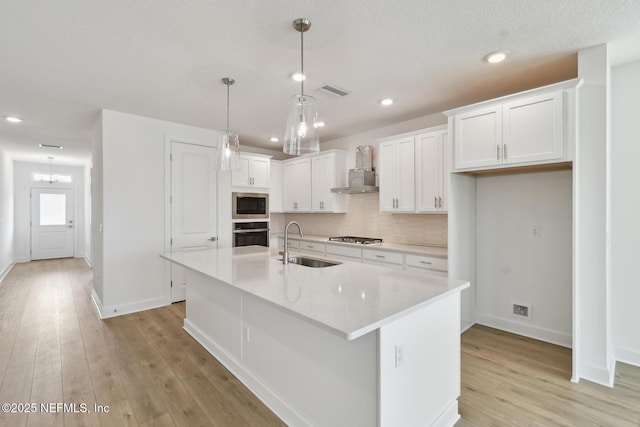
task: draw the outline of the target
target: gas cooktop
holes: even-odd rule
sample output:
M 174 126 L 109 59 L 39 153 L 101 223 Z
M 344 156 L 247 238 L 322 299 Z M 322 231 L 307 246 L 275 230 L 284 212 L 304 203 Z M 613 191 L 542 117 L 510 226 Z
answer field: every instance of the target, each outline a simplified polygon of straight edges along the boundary
M 381 243 L 384 241 L 380 238 L 357 237 L 353 236 L 340 236 L 336 237 L 330 237 L 328 241 L 333 241 L 350 243 L 363 244 L 368 244 Z

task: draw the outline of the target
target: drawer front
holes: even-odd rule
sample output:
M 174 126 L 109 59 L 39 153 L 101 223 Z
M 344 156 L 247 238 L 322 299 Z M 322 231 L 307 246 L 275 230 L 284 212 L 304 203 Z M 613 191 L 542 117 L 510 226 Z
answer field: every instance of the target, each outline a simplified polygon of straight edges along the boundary
M 363 249 L 363 259 L 375 261 L 403 265 L 403 254 L 398 252 L 393 252 L 380 250 L 370 249 Z
M 339 245 L 335 245 L 327 244 L 326 247 L 326 251 L 328 255 L 330 254 L 346 256 L 348 257 L 361 259 L 362 255 L 362 249 L 353 247 Z
M 299 243 L 299 247 L 301 251 L 309 251 L 313 252 L 324 253 L 325 251 L 325 244 L 323 243 L 312 242 L 304 241 L 300 241 Z
M 363 261 L 362 261 L 364 264 L 375 265 L 383 266 L 388 268 L 402 270 L 404 265 L 400 264 L 392 263 L 367 259 L 363 259 Z
M 408 266 L 435 270 L 448 271 L 448 260 L 443 258 L 429 257 L 429 256 L 410 254 L 406 254 L 406 265 Z
M 293 240 L 289 239 L 288 243 L 289 251 L 293 250 L 298 251 L 300 247 L 300 242 L 297 240 Z M 278 246 L 279 250 L 284 248 L 284 238 L 279 238 Z

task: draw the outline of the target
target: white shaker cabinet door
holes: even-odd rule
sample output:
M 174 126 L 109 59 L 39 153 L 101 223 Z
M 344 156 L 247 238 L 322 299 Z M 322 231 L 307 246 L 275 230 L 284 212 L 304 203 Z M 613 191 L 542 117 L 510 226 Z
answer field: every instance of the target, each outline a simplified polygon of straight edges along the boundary
M 455 169 L 469 169 L 502 164 L 502 106 L 498 105 L 457 115 L 455 117 Z
M 503 156 L 505 164 L 522 163 L 558 159 L 562 158 L 564 154 L 563 145 L 563 98 L 562 91 L 551 93 L 510 102 L 503 105 L 503 138 L 504 148 Z

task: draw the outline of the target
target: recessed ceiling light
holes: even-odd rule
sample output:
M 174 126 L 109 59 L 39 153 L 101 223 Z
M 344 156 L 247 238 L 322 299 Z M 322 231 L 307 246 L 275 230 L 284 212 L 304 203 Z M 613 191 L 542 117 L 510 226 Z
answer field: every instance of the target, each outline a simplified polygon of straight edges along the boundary
M 5 119 L 10 122 L 13 123 L 19 123 L 23 121 L 23 119 L 17 117 L 11 116 L 5 116 Z
M 270 139 L 270 143 L 271 142 L 275 143 L 279 141 L 279 138 L 277 137 L 271 137 Z
M 318 121 L 314 123 L 314 127 L 319 128 L 321 128 L 325 126 L 325 122 L 323 121 Z
M 306 79 L 306 77 L 304 74 L 300 73 L 295 73 L 291 76 L 294 81 L 299 82 L 300 82 Z
M 39 144 L 39 147 L 42 148 L 50 148 L 63 149 L 63 146 L 59 145 L 41 144 Z
M 393 104 L 394 102 L 394 100 L 390 98 L 385 98 L 380 101 L 380 104 L 384 106 L 389 106 Z
M 509 52 L 505 51 L 498 51 L 489 54 L 485 57 L 487 62 L 492 63 L 497 63 L 501 62 L 505 60 Z

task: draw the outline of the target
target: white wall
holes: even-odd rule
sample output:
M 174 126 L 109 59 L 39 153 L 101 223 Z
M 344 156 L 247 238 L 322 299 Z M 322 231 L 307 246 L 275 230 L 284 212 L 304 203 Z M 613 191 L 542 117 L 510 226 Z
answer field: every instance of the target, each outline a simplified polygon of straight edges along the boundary
M 91 217 L 89 222 L 91 223 L 91 261 L 94 272 L 93 297 L 100 309 L 103 307 L 104 294 L 103 279 L 104 275 L 103 262 L 103 235 L 102 231 L 103 217 L 103 137 L 102 132 L 103 112 L 101 112 L 95 126 L 93 135 L 90 186 L 91 184 Z
M 13 248 L 14 236 L 14 200 L 13 196 L 14 192 L 13 183 L 13 163 L 4 149 L 0 146 L 0 282 L 11 268 L 14 262 Z
M 53 174 L 64 174 L 72 176 L 72 184 L 57 183 L 53 184 L 32 181 L 32 173 L 44 173 L 48 175 L 50 167 L 49 163 L 38 163 L 14 162 L 14 192 L 15 216 L 14 259 L 18 262 L 30 261 L 31 238 L 30 225 L 31 212 L 30 193 L 32 188 L 59 188 L 72 189 L 74 193 L 74 257 L 85 257 L 85 215 L 84 203 L 85 198 L 84 171 L 82 167 L 75 166 L 55 165 L 55 159 L 52 168 Z
M 93 180 L 94 195 L 92 217 L 95 237 L 93 258 L 97 277 L 94 286 L 95 292 L 100 301 L 102 316 L 107 317 L 169 304 L 170 293 L 165 276 L 165 265 L 159 256 L 165 250 L 165 138 L 173 137 L 186 140 L 208 142 L 216 141 L 217 131 L 184 125 L 107 110 L 102 110 L 101 127 L 97 126 L 94 145 Z M 102 235 L 98 232 L 101 223 L 103 227 Z
M 481 177 L 476 178 L 476 271 L 477 319 L 478 323 L 568 347 L 572 345 L 572 176 L 571 170 Z M 528 319 L 512 315 L 512 303 L 533 307 Z M 532 237 L 531 226 L 540 227 L 539 237 Z
M 613 68 L 611 79 L 611 157 L 610 161 L 611 197 L 611 237 L 612 327 L 614 351 L 617 360 L 640 366 L 640 334 L 637 329 L 640 324 L 640 310 L 636 307 L 640 300 L 640 289 L 637 269 L 640 237 L 640 192 L 637 187 L 640 182 L 640 170 L 637 163 L 640 158 L 640 127 L 638 121 L 640 109 L 640 61 Z

